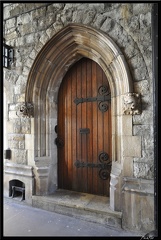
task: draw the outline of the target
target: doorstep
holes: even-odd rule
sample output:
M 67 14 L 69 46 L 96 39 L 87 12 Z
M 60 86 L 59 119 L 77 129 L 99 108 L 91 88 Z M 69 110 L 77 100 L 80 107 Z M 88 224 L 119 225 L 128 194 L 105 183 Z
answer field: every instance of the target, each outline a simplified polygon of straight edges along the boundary
M 40 196 L 33 195 L 32 198 L 32 206 L 38 208 L 70 216 L 73 216 L 80 219 L 88 221 L 102 224 L 106 226 L 110 226 L 118 228 L 121 228 L 122 224 L 122 213 L 111 210 L 110 207 L 109 198 L 104 196 L 100 196 L 91 194 L 72 191 L 60 189 L 57 189 L 52 195 Z

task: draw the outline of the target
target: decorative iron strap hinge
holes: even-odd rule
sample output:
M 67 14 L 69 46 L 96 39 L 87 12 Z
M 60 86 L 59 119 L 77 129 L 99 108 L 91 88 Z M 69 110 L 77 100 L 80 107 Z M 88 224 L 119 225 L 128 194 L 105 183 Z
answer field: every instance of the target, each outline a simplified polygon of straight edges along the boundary
M 108 169 L 109 167 L 110 165 L 111 167 L 111 162 L 107 163 L 92 163 L 86 162 L 88 163 L 81 162 L 78 160 L 76 160 L 75 165 L 77 168 L 84 167 L 95 168 Z
M 93 102 L 97 101 L 99 102 L 98 107 L 101 112 L 106 112 L 108 109 L 108 104 L 104 102 L 110 101 L 111 99 L 111 95 L 109 91 L 108 92 L 108 87 L 105 85 L 103 85 L 98 88 L 98 92 L 100 95 L 101 96 L 93 97 L 79 98 L 75 98 L 74 102 L 77 106 L 79 103 L 88 102 Z
M 101 152 L 99 155 L 99 159 L 100 163 L 91 163 L 89 162 L 85 163 L 78 160 L 75 160 L 77 161 L 73 164 L 78 168 L 88 167 L 91 168 L 100 168 L 99 175 L 101 179 L 106 180 L 110 177 L 110 171 L 112 163 L 112 162 L 107 160 L 109 160 L 109 157 L 107 153 L 105 152 Z
M 88 102 L 101 101 L 102 102 L 111 100 L 111 95 L 109 94 L 110 95 L 106 95 L 95 97 L 80 98 L 76 98 L 74 101 L 74 102 L 77 106 L 79 103 Z

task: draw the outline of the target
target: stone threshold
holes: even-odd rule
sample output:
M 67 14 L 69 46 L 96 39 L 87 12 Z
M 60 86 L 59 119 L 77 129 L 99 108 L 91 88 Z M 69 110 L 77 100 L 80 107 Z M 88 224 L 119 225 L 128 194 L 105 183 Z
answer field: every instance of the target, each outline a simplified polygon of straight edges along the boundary
M 70 216 L 73 216 L 80 219 L 101 224 L 107 226 L 115 227 L 118 228 L 122 228 L 122 213 L 111 210 L 110 207 L 109 198 L 107 197 L 94 195 L 92 194 L 78 192 L 59 189 L 55 191 L 52 195 L 40 196 L 33 195 L 32 198 L 32 206 L 38 208 Z

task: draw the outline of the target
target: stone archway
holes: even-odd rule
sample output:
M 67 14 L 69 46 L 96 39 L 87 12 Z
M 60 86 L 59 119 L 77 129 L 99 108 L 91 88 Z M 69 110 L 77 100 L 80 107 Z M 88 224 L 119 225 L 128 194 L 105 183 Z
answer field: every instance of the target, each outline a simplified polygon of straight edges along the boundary
M 104 71 L 108 79 L 110 85 L 111 91 L 112 117 L 112 165 L 110 195 L 110 205 L 113 210 L 121 211 L 121 195 L 122 179 L 123 175 L 128 176 L 132 176 L 132 169 L 125 167 L 128 161 L 130 162 L 132 157 L 139 154 L 138 149 L 135 153 L 132 149 L 127 149 L 127 142 L 129 139 L 133 145 L 138 144 L 136 137 L 132 136 L 132 114 L 138 114 L 139 110 L 136 105 L 139 99 L 138 95 L 133 93 L 133 85 L 129 70 L 123 55 L 115 43 L 105 34 L 88 26 L 77 24 L 69 24 L 52 37 L 44 46 L 36 58 L 30 72 L 27 83 L 25 99 L 26 103 L 33 103 L 34 107 L 34 134 L 35 138 L 34 145 L 34 159 L 36 167 L 36 194 L 43 194 L 48 192 L 51 186 L 57 186 L 57 155 L 56 146 L 54 146 L 54 139 L 56 136 L 54 132 L 54 128 L 57 122 L 57 98 L 59 87 L 64 76 L 70 66 L 83 57 L 90 58 L 99 64 Z M 51 180 L 49 176 L 51 171 L 55 173 Z M 123 126 L 128 126 L 127 130 Z

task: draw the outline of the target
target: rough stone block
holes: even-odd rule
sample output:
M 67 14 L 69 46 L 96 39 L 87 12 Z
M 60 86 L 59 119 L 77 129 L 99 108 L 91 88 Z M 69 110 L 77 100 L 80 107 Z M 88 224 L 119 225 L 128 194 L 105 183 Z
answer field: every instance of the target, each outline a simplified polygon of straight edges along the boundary
M 152 112 L 154 111 L 150 110 L 145 110 L 147 111 L 143 110 L 141 115 L 134 115 L 133 118 L 133 124 L 142 124 L 140 125 L 147 124 L 151 124 L 152 126 L 153 122 L 153 116 Z
M 55 33 L 55 31 L 52 25 L 51 27 L 50 27 L 46 30 L 46 34 L 47 34 L 49 38 L 52 38 Z
M 34 49 L 33 49 L 30 54 L 30 58 L 34 60 L 37 54 L 36 50 Z M 28 69 L 29 69 L 29 68 L 28 67 Z
M 5 6 L 3 12 L 3 16 L 4 20 L 10 17 L 11 16 L 10 12 L 11 10 L 11 6 Z
M 12 32 L 6 35 L 5 36 L 6 41 L 7 41 L 17 38 L 17 32 L 15 31 Z M 8 45 L 9 45 L 9 44 L 8 43 Z
M 31 42 L 27 39 L 32 38 L 30 37 L 31 33 L 32 31 L 33 33 L 33 26 L 31 22 L 29 23 L 25 23 L 27 24 L 22 25 L 20 32 L 21 36 L 24 36 L 28 34 L 30 35 L 25 37 L 26 43 L 30 43 Z
M 26 13 L 22 15 L 21 18 L 22 24 L 26 24 L 30 23 L 31 19 L 31 17 L 29 13 Z
M 149 94 L 150 86 L 149 85 L 149 81 L 145 80 L 137 82 L 134 83 L 134 88 L 135 92 L 139 93 L 143 96 Z
M 101 25 L 102 25 L 106 18 L 106 16 L 102 16 L 102 14 L 96 14 L 96 18 L 94 23 L 94 27 L 98 29 L 100 29 Z
M 19 147 L 19 142 L 17 141 L 11 140 L 13 141 L 10 141 L 8 142 L 10 150 L 11 149 L 18 149 Z
M 24 65 L 22 74 L 26 76 L 28 76 L 28 75 L 30 71 L 31 70 L 27 67 L 25 66 Z M 31 56 L 31 55 L 30 54 L 30 56 Z
M 145 125 L 138 124 L 140 125 L 134 125 L 133 128 L 133 133 L 134 135 L 143 136 L 149 136 L 152 132 L 153 134 L 153 129 L 152 128 L 153 126 L 149 124 Z
M 35 7 L 35 8 L 39 8 L 36 10 L 43 11 L 43 13 L 46 9 L 46 6 L 44 6 L 48 3 L 34 3 Z M 38 12 L 39 15 L 41 12 Z
M 27 152 L 28 151 L 24 150 L 18 149 L 20 150 L 14 150 L 13 153 L 13 159 L 15 163 L 22 164 L 27 164 Z
M 21 91 L 23 87 L 21 85 L 17 85 L 16 87 L 15 85 L 14 92 L 16 94 L 21 94 Z
M 6 21 L 6 28 L 10 29 L 8 28 L 14 28 L 16 23 L 16 18 L 12 18 L 7 20 Z
M 12 119 L 18 118 L 17 113 L 16 115 L 16 111 L 9 111 L 9 117 L 10 121 Z
M 25 102 L 25 93 L 21 94 L 16 94 L 15 96 L 15 100 L 18 104 L 19 103 Z
M 40 42 L 44 45 L 49 39 L 48 35 L 46 33 L 44 34 L 40 37 Z
M 12 16 L 13 16 L 17 15 L 21 13 L 21 5 L 15 4 L 14 5 L 13 3 L 12 8 L 10 12 Z
M 152 134 L 148 135 L 148 133 L 145 137 L 143 134 L 142 141 L 143 145 L 143 149 L 149 149 L 153 150 L 154 148 L 154 144 L 153 135 Z
M 15 41 L 15 46 L 17 47 L 24 46 L 25 42 L 25 38 L 23 37 L 18 37 Z
M 21 84 L 26 85 L 27 80 L 26 76 L 21 75 L 20 74 L 16 83 L 18 85 L 23 85 Z
M 143 149 L 142 152 L 143 158 L 145 163 L 146 160 L 147 161 L 151 160 L 154 161 L 154 149 L 153 148 L 151 149 Z M 142 162 L 142 159 L 141 160 Z
M 19 141 L 19 149 L 25 149 L 25 141 Z
M 30 119 L 24 118 L 21 119 L 21 124 L 22 130 L 20 131 L 24 134 L 30 134 L 31 132 L 31 123 Z
M 134 175 L 137 179 L 138 178 L 153 179 L 154 177 L 154 163 L 152 162 L 148 163 L 140 162 L 136 163 L 138 162 L 134 162 Z
M 34 10 L 31 12 L 31 16 L 32 20 L 38 19 L 40 17 L 45 15 L 45 8 L 42 9 L 42 8 Z
M 35 41 L 35 34 L 34 33 L 30 34 L 27 34 L 27 31 L 30 31 L 30 29 L 27 30 L 26 28 L 25 36 L 25 40 L 26 44 L 33 44 Z
M 29 58 L 28 57 L 25 63 L 25 64 L 28 68 L 32 68 L 31 67 L 33 63 L 33 59 Z
M 13 132 L 16 133 L 21 133 L 21 124 L 19 123 L 20 124 L 16 123 L 13 125 Z M 19 119 L 18 118 L 18 120 L 19 120 Z
M 25 140 L 25 135 L 23 134 L 8 134 L 8 140 L 11 141 L 21 141 Z
M 35 8 L 35 7 L 34 3 L 26 3 L 24 7 L 24 11 L 27 12 L 25 11 L 29 11 Z
M 90 10 L 86 11 L 86 13 L 87 14 L 83 15 L 83 24 L 90 24 L 93 20 L 94 18 L 96 13 L 95 10 Z

